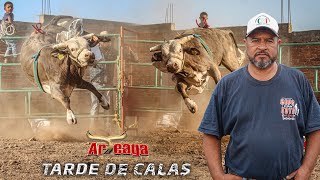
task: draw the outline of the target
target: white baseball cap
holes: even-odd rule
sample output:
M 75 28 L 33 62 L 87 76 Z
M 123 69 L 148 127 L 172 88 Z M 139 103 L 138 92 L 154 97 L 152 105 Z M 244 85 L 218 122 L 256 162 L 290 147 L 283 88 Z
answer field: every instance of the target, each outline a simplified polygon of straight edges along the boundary
M 279 27 L 277 22 L 274 18 L 269 15 L 265 13 L 260 13 L 249 20 L 247 26 L 247 30 L 246 37 L 256 29 L 262 27 L 263 27 L 270 29 L 276 36 L 280 36 L 278 34 Z

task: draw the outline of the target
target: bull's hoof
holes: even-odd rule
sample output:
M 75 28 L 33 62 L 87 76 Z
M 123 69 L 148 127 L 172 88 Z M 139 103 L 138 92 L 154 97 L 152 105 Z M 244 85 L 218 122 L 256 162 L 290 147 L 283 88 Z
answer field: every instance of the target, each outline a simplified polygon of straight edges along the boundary
M 71 111 L 73 110 L 67 110 L 67 122 L 69 125 L 76 124 L 77 124 L 77 120 L 73 112 Z
M 186 105 L 187 105 L 188 108 L 191 113 L 196 113 L 198 108 L 196 103 L 192 100 L 189 98 L 187 98 L 184 100 Z
M 36 141 L 38 140 L 34 137 L 32 137 L 28 140 L 31 141 Z
M 108 110 L 110 107 L 110 103 L 109 96 L 107 96 L 107 97 L 103 95 L 101 99 L 100 105 L 102 105 L 100 106 L 106 110 Z
M 196 107 L 194 108 L 189 109 L 191 113 L 196 113 L 197 109 Z
M 106 105 L 100 105 L 106 110 L 108 110 L 110 107 L 110 105 L 108 104 Z

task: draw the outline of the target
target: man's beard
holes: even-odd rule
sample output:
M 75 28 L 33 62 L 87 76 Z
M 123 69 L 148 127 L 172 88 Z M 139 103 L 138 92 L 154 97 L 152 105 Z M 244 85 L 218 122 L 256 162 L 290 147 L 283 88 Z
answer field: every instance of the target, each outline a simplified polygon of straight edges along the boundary
M 265 52 L 258 52 L 253 56 L 255 57 L 250 57 L 248 54 L 249 60 L 254 66 L 255 66 L 260 69 L 266 69 L 272 65 L 276 60 L 277 59 L 277 55 L 273 57 L 270 56 L 269 53 Z M 267 56 L 268 57 L 270 58 L 268 59 L 263 59 L 259 61 L 258 61 L 254 58 L 260 54 L 263 54 Z

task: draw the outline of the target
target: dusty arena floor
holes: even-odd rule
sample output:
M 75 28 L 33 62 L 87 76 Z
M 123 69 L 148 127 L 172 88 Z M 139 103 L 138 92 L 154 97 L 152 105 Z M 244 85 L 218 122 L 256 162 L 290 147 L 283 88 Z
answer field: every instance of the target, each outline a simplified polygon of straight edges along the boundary
M 54 179 L 61 178 L 66 179 L 66 177 L 60 176 L 44 176 L 42 163 L 59 163 L 63 165 L 66 163 L 98 163 L 102 166 L 108 163 L 120 164 L 121 163 L 128 163 L 128 175 L 124 177 L 119 177 L 115 175 L 106 178 L 115 179 L 158 179 L 160 176 L 143 176 L 139 178 L 133 175 L 132 166 L 138 163 L 155 163 L 157 170 L 157 164 L 164 163 L 164 171 L 167 171 L 169 167 L 172 163 L 178 163 L 180 165 L 184 163 L 191 163 L 191 174 L 185 177 L 177 176 L 161 177 L 167 179 L 211 179 L 208 170 L 206 162 L 203 154 L 202 145 L 202 135 L 195 131 L 190 131 L 170 129 L 158 129 L 148 133 L 142 132 L 137 136 L 132 136 L 120 142 L 143 144 L 149 145 L 149 156 L 136 157 L 125 155 L 121 155 L 117 156 L 112 154 L 95 156 L 88 156 L 87 154 L 90 144 L 85 139 L 77 138 L 66 138 L 60 135 L 52 135 L 47 136 L 47 140 L 30 141 L 25 138 L 11 138 L 1 137 L 0 142 L 0 179 Z M 101 179 L 105 178 L 103 168 L 99 168 L 99 176 L 69 176 L 68 179 Z M 311 178 L 315 180 L 320 178 L 320 161 L 319 160 L 316 167 Z M 225 150 L 227 140 L 223 140 L 223 150 Z

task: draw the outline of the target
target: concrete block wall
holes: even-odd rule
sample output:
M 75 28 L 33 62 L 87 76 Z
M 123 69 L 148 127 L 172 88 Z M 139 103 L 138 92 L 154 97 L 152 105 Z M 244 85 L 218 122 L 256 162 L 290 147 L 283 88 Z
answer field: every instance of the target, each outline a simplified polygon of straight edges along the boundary
M 157 116 L 150 118 L 154 120 L 160 117 L 164 113 L 155 113 L 135 111 L 137 109 L 162 109 L 179 110 L 182 104 L 184 124 L 187 126 L 193 122 L 200 121 L 210 97 L 215 84 L 211 79 L 209 85 L 209 89 L 201 95 L 191 96 L 199 104 L 199 110 L 197 114 L 191 114 L 187 109 L 181 99 L 180 95 L 174 90 L 143 89 L 125 88 L 124 98 L 125 102 L 124 106 L 126 115 L 151 116 Z M 156 40 L 161 41 L 170 39 L 176 35 L 179 31 L 175 31 L 174 24 L 139 25 L 130 23 L 84 19 L 85 30 L 96 33 L 106 30 L 110 33 L 120 33 L 120 25 L 133 31 L 124 31 L 124 36 L 129 36 L 128 39 L 147 40 Z M 152 66 L 145 66 L 129 65 L 134 62 L 130 56 L 128 46 L 138 55 L 139 59 L 138 61 L 144 63 L 150 63 L 152 53 L 149 52 L 149 48 L 158 43 L 151 42 L 138 42 L 124 41 L 124 58 L 126 66 L 125 70 L 126 80 L 126 84 L 130 86 L 145 86 L 160 85 L 160 81 L 155 82 L 155 68 Z M 319 65 L 320 47 L 318 46 L 299 46 L 283 48 L 283 55 L 282 59 L 283 63 L 292 66 L 303 66 L 311 65 L 315 66 Z M 37 87 L 27 81 L 20 68 L 14 67 L 2 67 L 2 89 L 10 89 L 30 87 Z M 57 101 L 51 99 L 48 95 L 38 92 L 32 94 L 31 104 L 33 108 L 30 110 L 35 113 L 53 113 L 55 112 L 64 113 L 65 111 Z M 299 42 L 320 42 L 320 30 L 312 31 L 287 33 L 288 24 L 282 24 L 280 27 L 280 35 L 284 43 Z M 1 93 L 0 97 L 3 107 L 0 111 L 4 115 L 12 112 L 12 109 L 18 109 L 16 112 L 24 113 L 23 105 L 26 94 L 20 93 Z M 76 114 L 88 113 L 90 108 L 90 99 L 89 92 L 85 91 L 74 92 L 71 98 L 71 104 Z M 33 30 L 32 25 L 33 23 L 17 22 L 17 35 L 22 36 L 29 35 Z M 227 27 L 221 29 L 230 29 L 234 32 L 237 43 L 241 44 L 245 34 L 246 27 L 242 26 L 240 27 Z M 108 65 L 108 87 L 116 87 L 114 65 Z M 173 87 L 174 85 L 169 74 L 162 74 L 162 85 Z M 313 80 L 314 74 L 312 69 L 303 69 L 302 71 L 307 75 L 312 85 L 314 85 Z M 0 52 L 5 52 L 5 47 L 4 43 L 0 45 Z M 43 17 L 45 23 L 49 21 L 51 16 Z M 229 73 L 226 69 L 221 69 L 224 75 Z M 22 41 L 18 41 L 18 50 L 21 45 Z M 107 113 L 114 114 L 114 108 Z M 109 60 L 114 60 L 116 56 L 112 56 Z M 117 95 L 113 92 L 113 99 Z M 160 77 L 160 72 L 157 73 L 158 77 Z M 84 78 L 88 79 L 87 74 Z M 106 55 L 110 53 L 105 51 Z M 1 56 L 0 61 L 2 62 Z
M 283 47 L 281 59 L 283 64 L 294 67 L 301 66 L 320 66 L 320 45 L 309 45 L 307 46 L 297 46 Z M 282 41 L 282 43 L 297 43 L 320 42 L 320 30 L 313 31 L 297 32 L 288 33 L 288 24 L 281 24 L 279 33 Z M 168 106 L 173 104 L 177 106 L 181 100 L 180 94 L 176 93 L 175 99 L 164 101 L 163 96 L 158 90 L 153 90 L 154 94 L 147 93 L 143 90 L 136 90 L 136 92 L 130 92 L 130 96 L 137 97 L 142 97 L 144 105 L 148 105 L 152 108 L 154 104 L 159 107 Z M 192 96 L 200 107 L 197 114 L 191 114 L 183 103 L 183 119 L 187 121 L 183 124 L 187 124 L 191 121 L 199 122 L 205 110 L 215 84 L 211 79 L 209 85 L 209 90 L 200 95 Z M 141 82 L 148 83 L 154 79 L 154 72 L 145 67 L 135 67 L 133 70 L 133 83 L 142 84 Z M 167 31 L 169 32 L 151 33 L 144 33 L 139 36 L 139 39 L 152 40 L 160 40 L 169 39 L 175 36 L 179 32 L 183 31 Z M 149 62 L 152 54 L 147 50 L 158 43 L 138 43 L 138 47 L 139 60 L 142 62 Z M 243 38 L 245 37 L 246 29 L 245 25 L 240 27 L 226 27 L 221 29 L 231 29 L 234 33 L 236 40 L 239 44 L 243 44 Z M 313 88 L 314 86 L 314 69 L 300 69 L 307 77 Z M 166 73 L 163 77 L 163 82 L 165 82 L 172 86 L 174 85 L 171 80 L 171 76 Z M 230 73 L 226 69 L 222 69 L 222 74 L 224 75 Z M 320 99 L 320 93 L 315 93 L 319 101 Z M 172 89 L 169 93 L 175 93 Z M 150 96 L 153 97 L 146 98 Z
M 143 30 L 155 32 L 159 32 L 173 30 L 174 25 L 169 23 L 167 24 L 144 25 L 140 26 L 135 24 L 122 22 L 108 21 L 100 20 L 84 19 L 84 26 L 86 31 L 94 33 L 99 33 L 105 30 L 112 34 L 119 34 L 121 25 L 134 31 L 141 31 Z M 20 66 L 2 66 L 1 88 L 6 90 L 11 89 L 32 88 L 37 90 L 37 86 L 28 81 L 23 72 Z M 25 106 L 25 101 L 27 97 L 27 93 L 0 93 L 0 100 L 1 108 L 0 112 L 2 116 L 13 115 L 19 115 L 24 114 L 27 110 Z M 31 113 L 55 113 L 64 114 L 65 110 L 60 103 L 50 97 L 50 95 L 39 92 L 32 92 L 31 99 Z M 76 114 L 87 114 L 90 110 L 90 93 L 87 91 L 74 91 L 71 97 L 71 106 Z M 29 23 L 16 21 L 15 24 L 17 30 L 15 36 L 29 36 L 35 29 L 31 26 L 37 23 Z M 107 81 L 108 85 L 105 87 L 116 87 L 116 66 L 113 64 L 107 66 L 108 76 Z M 118 54 L 113 50 L 101 48 L 105 56 L 106 60 L 115 60 Z M 115 114 L 116 91 L 111 92 L 113 106 L 106 114 Z M 45 25 L 55 16 L 42 16 L 40 21 Z M 144 84 L 149 84 L 153 83 L 151 78 L 149 81 L 142 80 L 136 81 L 134 85 Z M 20 52 L 21 46 L 25 39 L 19 39 L 17 42 L 17 51 Z M 0 53 L 4 53 L 7 48 L 4 42 L 0 44 Z M 9 62 L 19 62 L 19 59 L 24 57 L 19 57 L 15 59 L 10 57 Z M 128 96 L 128 92 L 135 90 L 127 90 L 126 100 L 129 104 L 130 99 Z M 133 99 L 134 102 L 138 102 L 138 106 L 144 106 L 143 101 L 139 102 Z M 115 38 L 113 38 L 114 42 L 111 42 L 114 44 L 113 48 L 117 47 L 117 42 Z M 150 90 L 146 97 L 151 97 L 153 93 Z M 154 69 L 148 68 L 144 69 L 149 72 L 154 71 Z M 89 80 L 88 73 L 86 73 L 84 79 Z M 0 63 L 4 61 L 2 56 L 0 56 Z M 131 77 L 138 79 L 137 76 L 132 74 Z M 141 51 L 137 49 L 137 54 Z M 131 47 L 136 51 L 134 46 Z M 153 102 L 157 101 L 153 98 Z M 140 100 L 139 96 L 136 98 Z

